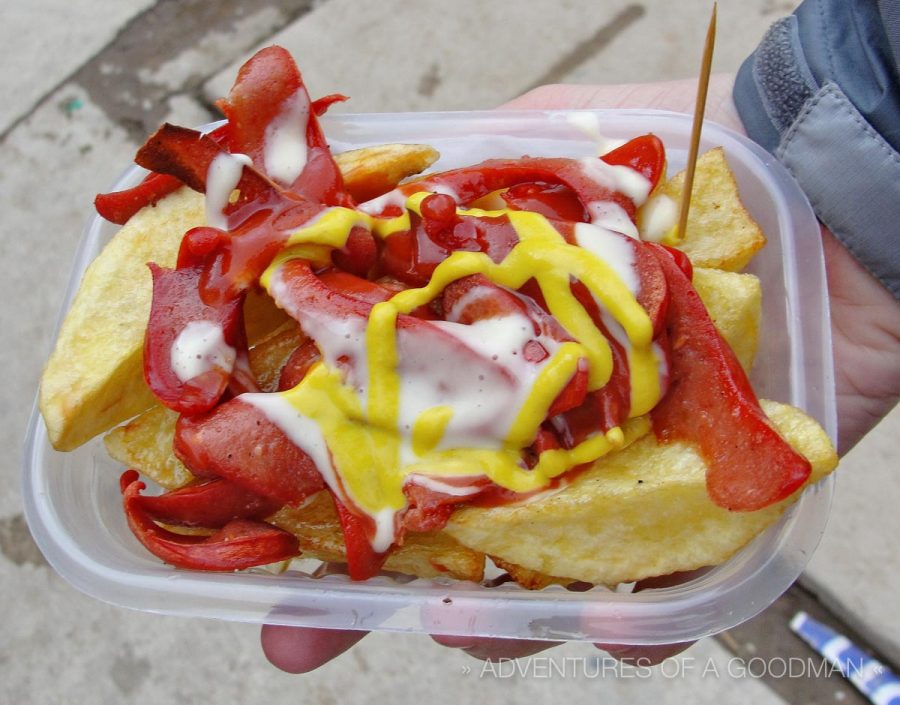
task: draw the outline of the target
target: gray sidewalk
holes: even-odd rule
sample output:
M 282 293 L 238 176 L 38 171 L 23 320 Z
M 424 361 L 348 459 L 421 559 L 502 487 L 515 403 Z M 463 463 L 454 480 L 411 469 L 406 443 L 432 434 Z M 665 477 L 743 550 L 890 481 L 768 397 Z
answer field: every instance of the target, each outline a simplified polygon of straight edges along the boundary
M 81 595 L 55 575 L 33 545 L 22 518 L 20 480 L 25 427 L 76 246 L 95 193 L 104 190 L 131 159 L 140 139 L 163 118 L 192 125 L 210 118 L 209 101 L 227 91 L 239 63 L 258 46 L 280 42 L 294 54 L 314 95 L 342 92 L 353 97 L 347 109 L 359 112 L 491 108 L 538 84 L 550 82 L 614 83 L 694 76 L 710 7 L 706 0 L 628 2 L 438 0 L 280 0 L 270 3 L 128 0 L 110 3 L 93 0 L 9 0 L 0 11 L 0 38 L 6 51 L 0 71 L 0 164 L 0 228 L 0 320 L 3 324 L 3 413 L 0 441 L 8 450 L 0 470 L 0 702 L 40 703 L 275 702 L 380 702 L 398 695 L 439 703 L 467 700 L 530 702 L 540 698 L 676 703 L 767 703 L 811 701 L 837 691 L 846 703 L 859 697 L 839 682 L 777 683 L 728 671 L 734 651 L 744 656 L 763 646 L 754 636 L 783 630 L 785 616 L 775 608 L 732 634 L 702 642 L 687 653 L 695 664 L 715 663 L 719 677 L 704 677 L 699 671 L 655 673 L 652 678 L 582 676 L 562 679 L 482 676 L 482 665 L 464 654 L 437 646 L 428 637 L 372 634 L 341 658 L 307 677 L 290 677 L 268 666 L 260 651 L 255 626 L 165 617 L 116 609 Z M 896 482 L 900 412 L 896 411 L 843 461 L 829 529 L 798 590 L 784 600 L 808 600 L 861 636 L 895 664 L 900 662 L 900 601 L 897 596 L 900 483 Z M 734 71 L 770 24 L 797 4 L 778 0 L 720 0 L 716 71 Z M 549 653 L 556 659 L 600 656 L 590 645 L 570 644 Z

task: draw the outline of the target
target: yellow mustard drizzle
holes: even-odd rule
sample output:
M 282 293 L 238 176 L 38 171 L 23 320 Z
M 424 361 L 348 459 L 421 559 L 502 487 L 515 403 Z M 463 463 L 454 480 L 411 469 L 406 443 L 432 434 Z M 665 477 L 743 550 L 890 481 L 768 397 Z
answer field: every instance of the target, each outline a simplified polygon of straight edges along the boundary
M 452 407 L 447 405 L 442 405 L 428 409 L 420 414 L 412 427 L 412 451 L 419 456 L 423 456 L 435 449 L 440 442 L 449 423 L 453 417 L 454 411 Z
M 373 517 L 402 510 L 406 502 L 402 487 L 409 474 L 451 477 L 484 475 L 500 486 L 519 493 L 538 490 L 574 466 L 590 462 L 623 445 L 628 438 L 646 432 L 649 422 L 641 417 L 655 405 L 660 397 L 659 360 L 652 341 L 653 333 L 650 318 L 611 266 L 594 254 L 568 242 L 538 213 L 509 210 L 458 209 L 459 216 L 507 217 L 520 240 L 500 264 L 480 252 L 454 252 L 436 268 L 427 286 L 402 291 L 373 307 L 365 331 L 368 396 L 363 401 L 338 371 L 318 362 L 297 386 L 281 394 L 298 412 L 316 423 L 331 453 L 333 465 L 343 487 L 356 506 Z M 515 416 L 499 448 L 440 448 L 441 441 L 455 410 L 444 404 L 424 410 L 413 423 L 406 446 L 399 426 L 401 386 L 397 345 L 397 317 L 432 301 L 453 281 L 477 273 L 502 286 L 516 290 L 532 278 L 538 283 L 551 313 L 577 342 L 562 343 L 545 362 L 520 409 L 510 409 Z M 570 450 L 556 449 L 542 452 L 532 469 L 523 466 L 521 451 L 533 441 L 552 404 L 585 359 L 589 366 L 589 389 L 600 389 L 611 377 L 613 362 L 609 343 L 570 290 L 571 279 L 579 279 L 622 328 L 628 340 L 632 411 L 626 430 L 616 427 L 605 434 L 597 433 Z M 407 198 L 405 215 L 382 219 L 348 208 L 329 208 L 312 223 L 294 233 L 260 280 L 274 297 L 273 276 L 290 258 L 320 256 L 323 248 L 343 248 L 352 228 L 361 225 L 381 237 L 409 228 L 409 211 L 417 212 L 428 192 L 418 192 Z M 416 457 L 412 461 L 403 448 L 409 448 Z
M 398 461 L 399 437 L 395 430 L 370 423 L 359 399 L 353 389 L 344 383 L 340 372 L 318 361 L 297 386 L 280 394 L 301 414 L 317 424 L 332 456 L 332 463 L 350 496 L 358 507 L 371 514 L 376 514 L 385 509 L 400 510 L 406 505 L 402 489 L 405 472 Z

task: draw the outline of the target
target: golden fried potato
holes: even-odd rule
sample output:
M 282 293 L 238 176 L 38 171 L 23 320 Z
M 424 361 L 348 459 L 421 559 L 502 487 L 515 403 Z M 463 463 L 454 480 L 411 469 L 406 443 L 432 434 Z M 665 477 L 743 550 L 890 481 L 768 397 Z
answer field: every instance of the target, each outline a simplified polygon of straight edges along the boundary
M 288 316 L 261 287 L 252 287 L 247 293 L 243 307 L 244 323 L 248 342 L 253 345 L 262 340 L 272 332 L 287 323 L 294 323 L 293 319 Z
M 464 580 L 480 581 L 483 577 L 484 557 L 482 553 L 464 547 L 447 535 L 439 533 L 409 533 L 402 544 L 390 555 L 385 565 L 385 570 L 429 578 L 443 575 Z M 286 506 L 266 520 L 297 536 L 303 555 L 329 562 L 347 562 L 342 532 L 332 498 L 326 491 L 314 495 L 307 504 L 297 510 Z
M 117 427 L 104 437 L 104 441 L 107 452 L 113 459 L 151 479 L 165 489 L 173 489 L 184 486 L 194 479 L 193 475 L 173 454 L 173 438 L 178 414 L 160 405 L 156 405 L 149 410 L 122 426 Z
M 152 406 L 156 402 L 143 380 L 143 343 L 152 295 L 151 274 L 145 263 L 152 261 L 173 268 L 184 231 L 205 223 L 202 197 L 186 188 L 167 196 L 154 207 L 143 209 L 125 225 L 87 269 L 75 299 L 63 323 L 54 351 L 45 368 L 39 395 L 39 405 L 47 426 L 51 443 L 59 450 L 72 450 L 96 435 Z
M 488 556 L 496 566 L 507 573 L 518 584 L 528 590 L 540 590 L 554 584 L 566 586 L 578 581 L 567 578 L 561 578 L 547 575 L 504 560 L 497 556 Z
M 730 512 L 713 504 L 706 492 L 704 461 L 690 445 L 676 442 L 660 446 L 651 434 L 623 450 L 601 459 L 565 489 L 538 502 L 492 508 L 464 508 L 453 514 L 445 531 L 466 546 L 549 576 L 574 576 L 593 583 L 614 584 L 717 564 L 725 561 L 776 520 L 799 493 L 778 504 L 750 513 Z M 817 482 L 837 465 L 837 458 L 827 436 L 817 423 L 792 407 L 763 401 L 763 408 L 786 439 L 811 462 L 813 469 L 809 482 Z
M 742 204 L 733 175 L 728 165 L 722 148 L 718 147 L 706 152 L 698 157 L 685 236 L 676 246 L 688 255 L 696 267 L 706 267 L 736 271 L 743 269 L 754 255 L 766 242 L 764 234 Z M 659 187 L 659 192 L 679 203 L 683 192 L 684 172 L 680 172 Z
M 735 353 L 744 370 L 749 372 L 752 367 L 758 345 L 762 300 L 761 286 L 758 278 L 752 275 L 698 267 L 694 269 L 693 284 L 708 310 L 712 319 L 720 333 Z
M 203 196 L 185 188 L 140 211 L 116 234 L 86 271 L 74 301 L 64 321 L 55 348 L 45 368 L 39 394 L 39 406 L 45 420 L 52 445 L 59 450 L 73 450 L 91 438 L 151 407 L 155 400 L 143 380 L 143 342 L 152 296 L 152 281 L 146 263 L 153 262 L 165 267 L 174 267 L 182 236 L 188 229 L 205 224 Z M 353 195 L 360 198 L 380 189 L 389 190 L 403 179 L 429 166 L 438 156 L 433 148 L 420 145 L 382 145 L 355 150 L 336 157 Z M 286 318 L 263 293 L 253 291 L 246 304 L 249 339 L 251 343 L 282 323 Z
M 346 188 L 358 202 L 366 201 L 388 192 L 408 177 L 422 172 L 438 159 L 439 153 L 431 146 L 414 144 L 388 144 L 377 146 L 367 147 L 338 154 L 334 157 L 343 175 Z
M 301 343 L 307 339 L 296 322 L 292 319 L 273 331 L 249 351 L 249 360 L 251 369 L 262 391 L 270 392 L 277 391 L 281 371 L 288 359 Z

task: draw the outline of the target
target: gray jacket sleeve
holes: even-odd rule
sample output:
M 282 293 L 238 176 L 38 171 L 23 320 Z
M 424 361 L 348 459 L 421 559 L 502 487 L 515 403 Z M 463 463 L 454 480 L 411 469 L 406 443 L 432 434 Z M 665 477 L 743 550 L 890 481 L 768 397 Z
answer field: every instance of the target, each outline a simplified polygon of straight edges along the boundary
M 775 23 L 737 74 L 733 98 L 748 134 L 777 157 L 790 170 L 807 195 L 817 215 L 861 263 L 900 300 L 900 77 L 900 0 L 805 0 L 793 14 Z

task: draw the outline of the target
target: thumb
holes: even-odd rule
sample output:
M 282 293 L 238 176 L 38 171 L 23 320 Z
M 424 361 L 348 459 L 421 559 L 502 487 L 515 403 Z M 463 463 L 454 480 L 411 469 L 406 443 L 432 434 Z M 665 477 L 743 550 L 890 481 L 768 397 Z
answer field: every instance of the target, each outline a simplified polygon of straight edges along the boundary
M 277 625 L 263 625 L 261 632 L 261 642 L 263 651 L 269 661 L 278 668 L 289 673 L 307 673 L 323 665 L 346 651 L 363 638 L 369 632 L 363 631 L 293 627 Z
M 630 84 L 595 85 L 579 85 L 557 84 L 538 87 L 504 104 L 499 108 L 511 110 L 540 109 L 550 110 L 559 109 L 613 108 L 618 109 L 658 109 L 686 113 L 693 113 L 697 89 L 697 79 L 684 79 L 672 81 Z M 731 74 L 716 74 L 710 78 L 706 117 L 737 131 L 743 130 L 731 97 L 734 78 Z

